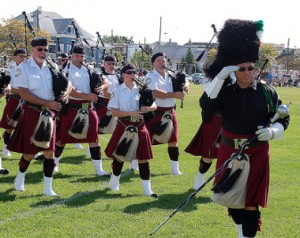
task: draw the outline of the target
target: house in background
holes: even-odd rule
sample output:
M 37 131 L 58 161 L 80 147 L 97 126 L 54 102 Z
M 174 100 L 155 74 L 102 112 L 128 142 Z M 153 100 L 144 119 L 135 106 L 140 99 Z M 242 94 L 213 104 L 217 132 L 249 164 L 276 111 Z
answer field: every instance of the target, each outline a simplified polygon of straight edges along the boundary
M 58 53 L 65 53 L 70 54 L 72 44 L 72 40 L 78 42 L 79 39 L 76 38 L 76 27 L 80 37 L 79 37 L 85 49 L 87 62 L 95 62 L 100 65 L 104 51 L 102 45 L 99 46 L 99 39 L 95 36 L 84 30 L 74 18 L 65 18 L 54 12 L 43 11 L 41 7 L 38 7 L 38 9 L 30 13 L 26 13 L 25 12 L 14 18 L 18 20 L 24 20 L 24 14 L 25 13 L 28 19 L 34 30 L 42 30 L 46 32 L 50 35 L 51 39 L 49 43 L 51 59 L 52 58 L 56 59 Z M 164 52 L 177 66 L 184 59 L 189 48 L 191 50 L 195 60 L 205 48 L 208 43 L 193 43 L 190 41 L 183 46 L 171 41 L 167 42 L 156 42 L 152 44 L 149 44 L 153 53 L 160 52 L 158 51 Z M 119 51 L 125 58 L 130 59 L 136 51 L 140 50 L 139 44 L 135 44 L 105 43 L 105 49 L 109 54 L 113 54 Z
M 86 53 L 86 58 L 89 63 L 93 61 L 97 63 L 101 62 L 103 50 L 102 45 L 101 48 L 96 45 L 98 43 L 94 40 L 95 36 L 89 33 L 82 28 L 80 26 L 74 18 L 65 18 L 54 12 L 41 11 L 43 10 L 40 6 L 37 10 L 30 13 L 29 14 L 24 12 L 20 15 L 14 19 L 21 20 L 25 18 L 23 14 L 26 14 L 28 20 L 34 29 L 35 30 L 42 30 L 46 32 L 50 35 L 51 39 L 49 43 L 49 50 L 51 58 L 56 58 L 57 54 L 61 53 L 65 53 L 70 54 L 72 43 L 73 40 L 77 43 L 82 43 L 85 49 Z M 75 34 L 78 33 L 78 36 Z

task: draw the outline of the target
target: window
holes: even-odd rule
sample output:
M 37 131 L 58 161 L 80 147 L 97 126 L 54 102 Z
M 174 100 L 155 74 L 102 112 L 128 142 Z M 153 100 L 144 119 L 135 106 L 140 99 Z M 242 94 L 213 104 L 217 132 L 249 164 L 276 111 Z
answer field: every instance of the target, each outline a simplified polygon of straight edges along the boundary
M 74 32 L 74 31 L 72 26 L 68 26 L 67 30 L 67 34 L 73 34 Z

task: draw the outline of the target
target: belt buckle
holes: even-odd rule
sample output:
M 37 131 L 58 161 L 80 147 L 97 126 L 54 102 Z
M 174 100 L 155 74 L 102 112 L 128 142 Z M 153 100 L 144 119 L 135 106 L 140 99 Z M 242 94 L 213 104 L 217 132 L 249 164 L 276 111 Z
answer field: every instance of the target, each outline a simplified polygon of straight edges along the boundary
M 134 117 L 130 116 L 130 121 L 135 123 L 139 121 L 139 119 Z
M 243 143 L 244 143 L 248 140 L 246 139 L 233 139 L 234 143 L 234 148 L 236 149 L 240 149 Z M 246 146 L 245 150 L 247 148 Z

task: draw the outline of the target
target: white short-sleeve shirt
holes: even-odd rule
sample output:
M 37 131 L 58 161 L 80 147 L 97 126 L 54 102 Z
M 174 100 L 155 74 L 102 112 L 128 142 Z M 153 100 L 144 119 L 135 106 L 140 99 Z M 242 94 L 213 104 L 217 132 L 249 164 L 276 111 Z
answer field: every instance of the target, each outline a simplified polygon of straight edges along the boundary
M 173 92 L 173 88 L 172 81 L 171 77 L 165 72 L 164 78 L 154 69 L 147 74 L 144 79 L 144 83 L 146 83 L 151 90 L 159 89 L 168 92 Z M 176 102 L 176 99 L 174 98 L 159 98 L 157 96 L 155 101 L 157 106 L 160 107 L 174 107 Z
M 70 72 L 69 74 L 69 78 L 73 86 L 77 90 L 82 92 L 83 93 L 91 93 L 90 84 L 90 80 L 88 72 L 86 68 L 84 67 L 79 68 L 72 64 L 70 64 L 70 69 L 69 67 Z M 75 98 L 70 96 L 70 99 L 81 100 L 83 99 L 81 99 Z M 67 70 L 68 69 L 65 69 L 65 74 Z
M 136 85 L 131 89 L 128 88 L 125 83 L 123 83 L 113 91 L 112 97 L 109 102 L 108 104 L 108 108 L 111 109 L 113 108 L 122 111 L 139 111 L 139 102 L 140 96 L 138 87 Z
M 48 67 L 46 62 L 44 62 L 41 68 L 36 64 L 32 57 L 19 65 L 16 70 L 15 76 L 14 87 L 17 88 L 21 87 L 26 88 L 32 93 L 37 96 L 43 99 L 48 100 L 54 100 L 53 86 L 53 82 L 51 73 Z

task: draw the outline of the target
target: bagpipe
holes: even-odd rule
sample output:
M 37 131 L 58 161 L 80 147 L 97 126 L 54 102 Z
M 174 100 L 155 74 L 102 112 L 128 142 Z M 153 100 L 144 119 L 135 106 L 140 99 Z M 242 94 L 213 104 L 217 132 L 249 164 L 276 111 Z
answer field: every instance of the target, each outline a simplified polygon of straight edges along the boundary
M 11 77 L 8 71 L 1 71 L 0 76 L 0 94 L 3 94 L 5 90 L 5 88 L 6 90 L 11 81 Z
M 215 173 L 210 176 L 200 187 L 189 195 L 186 200 L 173 211 L 157 228 L 150 233 L 150 237 L 156 232 L 180 210 L 200 191 L 217 175 L 224 171 L 223 175 L 221 177 L 218 182 L 213 185 L 212 190 L 214 193 L 212 196 L 212 200 L 218 204 L 223 205 L 227 207 L 238 208 L 244 208 L 245 204 L 246 194 L 246 186 L 250 169 L 249 156 L 243 153 L 244 150 L 257 140 L 258 134 L 248 139 L 241 145 L 239 150 L 231 155 L 231 157 L 226 160 L 222 166 L 217 169 Z M 289 109 L 287 105 L 279 105 L 275 114 L 270 120 L 268 124 L 264 126 L 264 129 L 268 127 L 279 119 L 287 117 L 289 114 Z
M 52 118 L 52 113 L 49 109 L 45 109 L 40 112 L 40 116 L 32 137 L 31 138 L 31 142 L 35 144 L 36 146 L 47 149 L 50 145 L 50 143 L 54 128 L 54 120 L 58 117 L 58 113 Z M 63 114 L 67 114 L 67 103 L 62 97 L 67 90 L 69 82 L 69 80 L 65 77 L 63 73 L 57 70 L 56 67 L 45 58 L 44 59 L 47 63 L 52 76 L 53 91 L 55 99 L 54 100 L 59 102 L 63 105 L 59 113 Z
M 140 107 L 144 106 L 149 107 L 154 103 L 155 99 L 155 97 L 151 89 L 145 84 L 138 80 L 138 79 L 135 78 L 133 79 L 138 86 L 139 88 L 140 97 L 139 102 L 139 107 Z
M 169 77 L 171 77 L 173 89 L 174 92 L 183 92 L 183 86 L 185 85 L 186 81 L 186 75 L 187 74 L 183 73 L 184 65 L 181 72 L 177 72 L 172 69 L 168 68 L 169 67 L 164 67 L 167 71 Z M 181 108 L 183 108 L 183 98 L 181 101 Z M 170 71 L 176 75 L 174 76 L 172 75 L 169 71 Z
M 150 107 L 155 101 L 155 97 L 152 90 L 147 86 L 148 85 L 141 82 L 141 81 L 135 78 L 133 79 L 139 88 L 139 92 L 140 96 L 139 101 L 139 108 L 143 107 L 141 106 Z M 154 113 L 152 111 L 148 111 L 150 112 L 143 113 L 144 120 L 148 120 L 154 117 Z
M 66 107 L 67 101 L 62 100 L 62 96 L 64 95 L 68 88 L 69 83 L 69 79 L 60 71 L 56 69 L 56 67 L 45 58 L 44 60 L 45 60 L 47 64 L 52 76 L 52 84 L 53 88 L 52 88 L 54 95 L 55 101 L 57 101 L 61 103 L 62 104 L 62 108 L 60 112 L 62 114 L 66 114 L 67 105 Z
M 216 29 L 215 24 L 212 24 L 211 26 L 213 29 L 214 33 L 211 39 L 204 50 L 203 50 L 197 58 L 196 61 L 198 62 L 203 59 L 205 54 L 207 54 L 207 52 L 211 44 L 213 39 L 218 35 L 218 33 Z
M 103 41 L 99 32 L 98 31 L 96 32 L 97 36 L 96 48 L 100 48 L 98 46 L 100 41 L 100 43 L 101 43 L 103 51 L 102 52 L 102 58 L 101 60 L 103 64 L 104 58 L 107 52 L 105 48 L 105 45 Z

